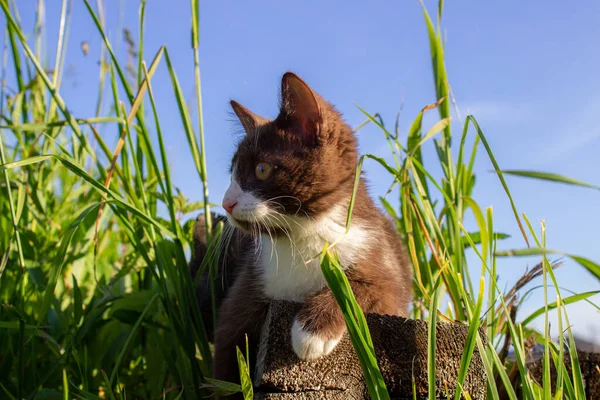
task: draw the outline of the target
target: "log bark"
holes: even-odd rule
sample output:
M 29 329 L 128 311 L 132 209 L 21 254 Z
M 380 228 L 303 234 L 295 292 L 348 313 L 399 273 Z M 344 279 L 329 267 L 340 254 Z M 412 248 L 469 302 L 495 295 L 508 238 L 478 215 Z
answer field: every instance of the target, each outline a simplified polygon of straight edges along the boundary
M 270 304 L 270 309 L 262 330 L 255 371 L 255 387 L 256 399 L 365 399 L 369 397 L 361 366 L 347 333 L 331 354 L 319 360 L 309 361 L 300 361 L 292 350 L 290 339 L 290 327 L 300 304 L 287 302 L 275 301 Z M 428 395 L 427 352 L 428 325 L 426 321 L 371 314 L 367 318 L 378 362 L 392 399 L 413 399 L 413 379 L 417 399 L 426 399 Z M 469 327 L 463 325 L 438 322 L 436 348 L 436 399 L 453 399 L 459 369 Z M 474 399 L 485 399 L 487 376 L 477 349 L 473 355 L 463 388 Z M 480 329 L 480 334 L 485 343 L 485 333 Z
M 581 373 L 584 383 L 584 387 L 586 399 L 591 400 L 600 400 L 600 353 L 581 351 L 577 351 Z M 542 360 L 537 360 L 528 364 L 528 368 L 533 378 L 541 385 L 543 381 L 543 365 Z M 550 363 L 551 389 L 554 395 L 555 389 L 557 377 L 557 372 L 553 360 Z M 572 369 L 569 354 L 565 352 L 565 366 L 571 380 L 572 378 Z

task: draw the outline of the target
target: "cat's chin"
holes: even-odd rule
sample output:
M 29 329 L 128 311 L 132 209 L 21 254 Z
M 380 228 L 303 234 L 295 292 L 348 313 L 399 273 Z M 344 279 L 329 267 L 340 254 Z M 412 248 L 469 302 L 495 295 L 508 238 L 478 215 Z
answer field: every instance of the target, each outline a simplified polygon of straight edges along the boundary
M 248 234 L 252 236 L 256 236 L 266 232 L 270 232 L 271 234 L 275 234 L 277 232 L 282 232 L 285 230 L 278 226 L 269 226 L 263 222 L 255 221 L 242 220 L 234 217 L 230 214 L 227 214 L 227 218 L 229 223 L 234 227 L 239 229 Z
M 259 228 L 257 223 L 249 221 L 237 219 L 232 216 L 232 215 L 228 213 L 227 218 L 230 224 L 236 228 L 237 228 L 249 234 L 251 234 L 256 233 L 256 232 Z

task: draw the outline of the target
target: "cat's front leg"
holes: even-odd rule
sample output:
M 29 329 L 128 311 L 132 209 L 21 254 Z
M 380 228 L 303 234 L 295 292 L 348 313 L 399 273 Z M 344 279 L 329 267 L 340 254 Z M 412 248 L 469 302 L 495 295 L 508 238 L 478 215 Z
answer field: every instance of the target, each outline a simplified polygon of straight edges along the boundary
M 341 339 L 346 329 L 345 321 L 339 306 L 330 288 L 326 287 L 306 298 L 292 325 L 291 335 L 293 348 L 298 357 L 302 359 L 316 359 L 331 353 Z M 363 269 L 355 268 L 345 273 L 347 277 L 355 298 L 364 313 L 375 313 L 391 315 L 400 315 L 406 307 L 398 296 L 401 290 L 396 279 L 378 279 L 371 271 L 371 275 L 366 275 Z
M 330 289 L 327 287 L 307 298 L 294 320 L 291 332 L 291 338 L 293 350 L 300 359 L 308 360 L 322 357 L 331 353 L 338 343 L 346 330 L 345 322 L 342 314 L 333 294 Z
M 219 311 L 219 319 L 215 335 L 215 352 L 213 360 L 213 378 L 219 380 L 240 384 L 239 369 L 237 359 L 236 346 L 244 352 L 247 334 L 250 346 L 250 360 L 246 360 L 253 366 L 255 361 L 255 352 L 259 337 L 260 329 L 268 307 L 268 303 L 262 294 L 260 287 L 256 285 L 256 277 L 249 267 L 245 267 L 233 284 Z M 242 394 L 236 394 L 230 399 L 243 399 Z

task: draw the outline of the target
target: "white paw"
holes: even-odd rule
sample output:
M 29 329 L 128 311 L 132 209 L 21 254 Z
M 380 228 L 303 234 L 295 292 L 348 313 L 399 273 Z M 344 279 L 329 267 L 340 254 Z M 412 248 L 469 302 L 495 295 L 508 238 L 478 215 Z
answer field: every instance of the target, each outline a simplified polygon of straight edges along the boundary
M 333 350 L 340 340 L 342 338 L 327 339 L 323 339 L 318 336 L 304 330 L 298 320 L 295 318 L 292 328 L 291 336 L 292 338 L 292 345 L 295 353 L 300 359 L 309 360 L 319 358 L 329 354 Z

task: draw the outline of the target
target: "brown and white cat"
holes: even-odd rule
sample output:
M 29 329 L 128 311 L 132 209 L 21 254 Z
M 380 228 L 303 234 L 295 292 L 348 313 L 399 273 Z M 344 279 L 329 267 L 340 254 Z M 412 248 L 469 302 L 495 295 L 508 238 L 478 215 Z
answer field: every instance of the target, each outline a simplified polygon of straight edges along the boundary
M 239 383 L 235 346 L 245 347 L 245 334 L 255 343 L 269 300 L 274 299 L 302 302 L 302 307 L 290 329 L 293 350 L 300 359 L 315 359 L 329 354 L 336 346 L 346 329 L 344 319 L 320 269 L 318 256 L 326 242 L 335 243 L 341 263 L 359 304 L 366 313 L 406 315 L 412 292 L 411 264 L 392 224 L 375 205 L 368 195 L 365 181 L 361 178 L 349 232 L 344 234 L 347 211 L 353 188 L 355 171 L 358 160 L 357 141 L 353 132 L 333 106 L 324 100 L 296 75 L 289 72 L 282 77 L 280 114 L 273 121 L 256 115 L 235 101 L 231 104 L 246 133 L 239 144 L 231 164 L 231 183 L 223 199 L 231 234 L 228 246 L 235 249 L 235 278 L 221 305 L 215 335 L 214 378 Z

